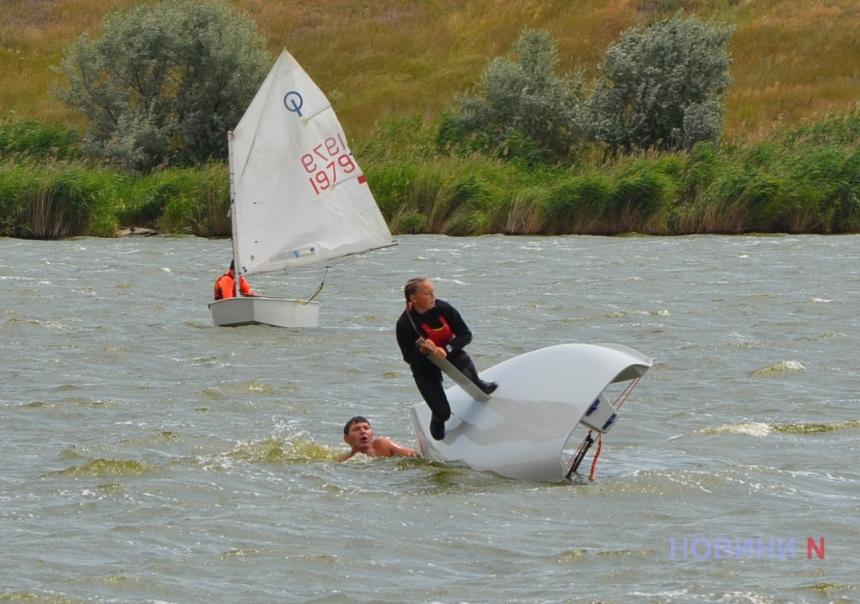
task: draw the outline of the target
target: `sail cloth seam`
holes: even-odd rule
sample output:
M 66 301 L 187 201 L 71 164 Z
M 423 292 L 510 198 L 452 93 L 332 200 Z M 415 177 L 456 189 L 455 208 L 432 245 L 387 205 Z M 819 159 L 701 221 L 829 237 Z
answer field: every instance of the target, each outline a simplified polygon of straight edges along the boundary
M 331 105 L 329 104 L 310 115 L 306 116 L 302 116 L 301 122 L 303 126 L 307 127 L 312 119 L 326 111 L 331 109 Z

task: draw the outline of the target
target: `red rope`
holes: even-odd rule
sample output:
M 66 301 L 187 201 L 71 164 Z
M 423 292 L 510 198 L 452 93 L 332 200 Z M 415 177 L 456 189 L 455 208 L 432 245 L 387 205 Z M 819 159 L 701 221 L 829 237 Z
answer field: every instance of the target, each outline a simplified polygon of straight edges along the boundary
M 583 450 L 592 433 L 590 429 L 585 439 L 567 465 L 569 470 L 566 477 L 569 478 L 576 469 L 584 456 L 587 449 Z M 621 394 L 617 398 L 614 404 L 615 409 L 619 410 L 637 385 L 641 378 L 635 378 L 629 383 Z M 592 463 L 589 478 L 591 481 L 595 480 L 597 463 L 602 451 L 602 434 L 599 434 L 597 440 L 597 448 Z
M 575 471 L 585 454 L 590 445 L 589 441 L 593 431 L 591 429 L 567 464 L 569 471 L 567 477 L 569 478 L 573 471 Z M 577 467 L 573 467 L 576 462 Z
M 596 467 L 602 448 L 602 435 L 598 435 L 598 447 L 593 459 L 590 472 L 589 479 L 593 481 L 595 479 Z
M 622 406 L 638 383 L 641 378 L 635 378 L 629 383 L 625 389 L 619 396 L 616 400 L 614 404 L 615 409 L 618 410 Z

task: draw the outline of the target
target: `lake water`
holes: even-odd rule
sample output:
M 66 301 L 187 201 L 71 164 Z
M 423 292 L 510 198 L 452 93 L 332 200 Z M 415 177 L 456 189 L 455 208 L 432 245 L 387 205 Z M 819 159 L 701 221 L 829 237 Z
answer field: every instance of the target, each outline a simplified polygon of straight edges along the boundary
M 860 236 L 709 236 L 662 238 L 410 236 L 393 249 L 375 252 L 331 268 L 322 295 L 320 328 L 294 330 L 265 327 L 213 328 L 207 307 L 214 281 L 229 263 L 230 241 L 191 238 L 85 239 L 51 242 L 0 239 L 0 469 L 0 600 L 44 603 L 502 602 L 859 602 L 858 559 L 860 552 L 860 340 Z M 594 482 L 585 476 L 557 484 L 518 482 L 456 464 L 416 459 L 334 460 L 345 451 L 341 429 L 351 415 L 367 415 L 378 434 L 415 448 L 409 408 L 421 400 L 393 339 L 406 279 L 421 275 L 433 278 L 439 297 L 456 304 L 476 335 L 470 350 L 479 370 L 536 348 L 567 342 L 623 343 L 655 359 L 605 440 Z M 319 270 L 250 280 L 263 294 L 307 297 L 323 277 Z M 578 427 L 565 454 L 571 454 L 585 433 Z

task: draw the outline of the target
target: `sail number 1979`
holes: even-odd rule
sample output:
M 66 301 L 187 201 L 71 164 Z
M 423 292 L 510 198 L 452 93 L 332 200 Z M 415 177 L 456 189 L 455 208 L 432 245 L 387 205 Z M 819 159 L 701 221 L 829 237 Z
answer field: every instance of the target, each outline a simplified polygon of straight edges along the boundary
M 357 166 L 349 153 L 342 134 L 338 132 L 336 136 L 328 137 L 320 144 L 314 147 L 311 153 L 304 154 L 301 158 L 301 162 L 307 173 L 311 175 L 309 181 L 317 195 L 333 186 L 337 181 L 339 171 L 345 174 L 350 174 L 356 170 Z

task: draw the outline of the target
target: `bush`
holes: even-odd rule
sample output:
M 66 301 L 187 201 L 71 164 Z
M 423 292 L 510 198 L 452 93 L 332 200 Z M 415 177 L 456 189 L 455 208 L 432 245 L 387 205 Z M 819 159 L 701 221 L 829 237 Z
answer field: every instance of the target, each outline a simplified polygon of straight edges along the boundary
M 689 149 L 699 141 L 716 140 L 722 131 L 723 108 L 721 102 L 731 79 L 728 70 L 731 63 L 727 53 L 727 44 L 734 26 L 701 23 L 695 16 L 683 20 L 680 11 L 672 18 L 658 23 L 646 29 L 635 27 L 622 33 L 621 41 L 608 49 L 599 68 L 603 75 L 597 80 L 590 102 L 590 122 L 594 139 L 609 143 L 613 148 L 674 150 Z
M 581 74 L 569 75 L 560 78 L 555 75 L 558 59 L 556 46 L 546 32 L 525 29 L 514 46 L 518 59 L 515 63 L 501 57 L 494 59 L 485 71 L 475 93 L 465 93 L 458 96 L 459 113 L 448 117 L 440 129 L 440 140 L 443 145 L 452 141 L 472 149 L 481 149 L 508 158 L 526 158 L 534 162 L 556 161 L 569 157 L 573 146 L 579 142 L 583 134 L 582 111 L 584 104 L 584 94 Z
M 144 4 L 128 11 L 110 14 L 102 21 L 102 38 L 92 39 L 85 33 L 67 51 L 57 71 L 65 77 L 68 86 L 55 89 L 55 94 L 69 106 L 82 112 L 88 123 L 84 143 L 87 152 L 135 173 L 147 173 L 162 166 L 186 166 L 203 164 L 211 158 L 225 159 L 227 153 L 226 132 L 236 125 L 271 64 L 263 39 L 252 20 L 221 0 L 166 0 L 154 7 Z

